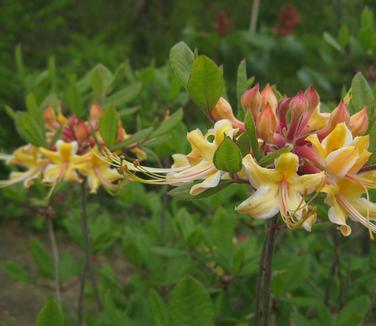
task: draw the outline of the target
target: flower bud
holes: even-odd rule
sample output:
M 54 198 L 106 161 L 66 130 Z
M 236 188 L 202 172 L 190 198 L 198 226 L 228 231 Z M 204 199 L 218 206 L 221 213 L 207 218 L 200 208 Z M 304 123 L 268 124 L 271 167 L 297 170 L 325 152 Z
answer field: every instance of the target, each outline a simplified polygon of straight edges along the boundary
M 56 115 L 54 109 L 53 110 L 52 106 L 49 106 L 44 110 L 43 114 L 43 118 L 46 124 L 50 130 L 54 130 L 58 128 L 59 128 L 59 124 L 57 120 L 56 119 Z
M 253 116 L 254 120 L 256 120 L 257 115 L 260 110 L 261 102 L 261 95 L 259 91 L 259 84 L 257 83 L 254 87 L 248 90 L 243 94 L 241 98 L 241 102 L 242 106 L 246 113 L 247 112 L 251 112 Z
M 329 123 L 330 127 L 333 128 L 338 124 L 343 122 L 348 123 L 350 118 L 350 115 L 346 106 L 342 100 L 341 100 L 339 104 L 336 109 L 332 112 L 330 116 Z
M 223 97 L 220 97 L 220 98 L 214 108 L 214 109 L 211 110 L 210 115 L 213 120 L 217 121 L 221 120 L 226 119 L 230 121 L 234 127 L 242 129 L 244 127 L 242 122 L 237 119 L 236 118 L 233 113 L 231 106 Z
M 299 92 L 291 99 L 290 104 L 290 111 L 292 115 L 293 119 L 294 118 L 300 117 L 306 110 L 307 108 L 307 106 L 306 98 L 303 92 Z
M 78 143 L 81 143 L 86 140 L 90 137 L 90 131 L 88 127 L 83 120 L 79 120 L 77 124 L 75 125 L 73 129 Z
M 275 112 L 278 104 L 278 101 L 272 89 L 269 84 L 267 84 L 261 93 L 261 105 L 262 109 L 265 109 L 267 107 L 268 103 L 274 112 Z
M 304 93 L 304 95 L 305 95 L 308 107 L 307 109 L 311 112 L 313 112 L 320 102 L 320 98 L 318 93 L 313 86 L 308 87 Z
M 256 123 L 256 130 L 258 137 L 265 141 L 265 142 L 269 142 L 273 141 L 273 136 L 276 131 L 277 131 L 278 125 L 278 120 L 276 115 L 274 111 L 271 106 L 271 105 L 268 104 L 264 110 L 259 113 Z
M 364 107 L 362 110 L 351 116 L 348 124 L 349 128 L 354 136 L 359 136 L 363 135 L 367 132 L 368 128 L 368 108 Z
M 99 126 L 99 121 L 103 113 L 103 111 L 101 107 L 98 103 L 93 103 L 90 108 L 90 121 L 95 131 L 96 130 L 97 130 Z

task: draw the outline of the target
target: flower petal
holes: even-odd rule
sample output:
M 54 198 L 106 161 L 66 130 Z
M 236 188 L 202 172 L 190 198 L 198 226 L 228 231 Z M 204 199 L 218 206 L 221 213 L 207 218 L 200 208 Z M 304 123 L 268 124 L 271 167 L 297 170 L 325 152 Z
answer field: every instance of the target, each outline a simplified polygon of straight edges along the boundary
M 279 178 L 279 174 L 275 170 L 264 168 L 258 165 L 252 156 L 249 154 L 243 158 L 242 163 L 245 171 L 248 177 L 251 184 L 256 188 L 257 188 L 265 184 L 276 183 Z
M 277 187 L 265 186 L 261 186 L 257 191 L 244 201 L 235 208 L 238 213 L 248 215 L 255 218 L 263 219 L 267 219 L 272 217 L 276 215 L 279 211 L 278 191 Z
M 190 193 L 191 195 L 195 196 L 200 194 L 207 190 L 207 189 L 216 187 L 219 183 L 223 174 L 223 172 L 222 171 L 218 171 L 209 176 L 202 182 L 195 185 L 191 188 Z

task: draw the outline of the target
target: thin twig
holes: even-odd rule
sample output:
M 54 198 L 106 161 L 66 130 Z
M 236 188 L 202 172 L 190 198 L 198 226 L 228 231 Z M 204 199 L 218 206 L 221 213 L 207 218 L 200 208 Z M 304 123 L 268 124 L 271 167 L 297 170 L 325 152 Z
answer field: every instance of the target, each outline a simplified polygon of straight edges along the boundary
M 264 264 L 266 251 L 267 243 L 268 224 L 266 224 L 265 227 L 265 233 L 263 245 L 261 252 L 259 264 L 259 268 L 257 277 L 256 286 L 256 295 L 255 312 L 255 316 L 254 325 L 257 326 L 259 325 L 260 315 L 261 292 L 262 287 L 261 285 L 263 280 L 264 270 Z
M 271 220 L 268 221 L 268 232 L 266 236 L 267 245 L 264 264 L 265 268 L 263 296 L 263 325 L 268 326 L 269 324 L 270 311 L 271 293 L 271 288 L 272 266 L 272 261 L 275 239 L 275 235 L 278 229 L 277 222 L 278 216 L 274 216 Z
M 260 0 L 253 0 L 251 15 L 250 21 L 250 25 L 249 29 L 251 33 L 255 33 L 256 31 L 258 18 L 259 14 Z
M 102 306 L 97 285 L 96 277 L 95 272 L 91 264 L 92 260 L 92 253 L 90 240 L 88 223 L 87 204 L 86 184 L 86 180 L 84 180 L 81 185 L 81 205 L 82 215 L 81 213 L 82 219 L 82 229 L 84 241 L 85 259 L 85 265 L 83 274 L 88 272 L 92 286 L 97 307 L 99 311 L 102 309 Z M 86 274 L 84 279 L 83 277 L 82 281 L 86 280 Z M 85 287 L 85 283 L 83 282 L 83 288 Z M 86 272 L 85 270 L 86 267 Z
M 87 262 L 85 261 L 84 267 L 81 275 L 80 282 L 79 300 L 78 303 L 78 325 L 81 326 L 83 325 L 83 318 L 84 298 L 84 293 L 86 280 L 87 274 Z
M 56 241 L 54 229 L 53 225 L 52 220 L 51 218 L 46 218 L 47 222 L 48 230 L 50 241 L 52 256 L 53 254 L 54 272 L 55 285 L 56 299 L 58 304 L 61 308 L 61 290 L 60 286 L 59 257 L 59 253 Z

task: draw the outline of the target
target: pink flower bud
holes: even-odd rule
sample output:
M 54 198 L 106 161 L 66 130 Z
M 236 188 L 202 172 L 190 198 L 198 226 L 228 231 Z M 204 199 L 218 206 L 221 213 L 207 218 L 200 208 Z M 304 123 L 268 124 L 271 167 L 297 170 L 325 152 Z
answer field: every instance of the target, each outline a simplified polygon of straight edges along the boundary
M 342 100 L 341 100 L 339 104 L 335 110 L 331 113 L 329 120 L 329 125 L 333 128 L 338 124 L 343 122 L 348 123 L 350 118 L 350 115 L 346 106 Z
M 46 124 L 50 130 L 54 130 L 59 128 L 59 124 L 56 118 L 56 115 L 54 109 L 50 106 L 49 106 L 44 110 L 43 114 L 43 118 Z
M 305 95 L 308 107 L 308 110 L 311 112 L 318 106 L 320 102 L 320 98 L 318 93 L 313 86 L 308 87 L 304 93 L 304 95 Z
M 101 107 L 98 103 L 93 103 L 90 108 L 90 122 L 95 130 L 97 130 L 99 126 L 99 121 L 103 113 L 103 111 Z
M 90 137 L 90 130 L 83 120 L 79 120 L 77 124 L 75 125 L 73 129 L 78 143 L 81 143 L 86 140 Z
M 242 106 L 245 111 L 245 112 L 249 112 L 252 113 L 254 119 L 256 120 L 257 115 L 260 110 L 261 102 L 261 95 L 259 91 L 259 85 L 258 82 L 255 86 L 248 90 L 243 94 L 241 98 L 241 102 Z
M 272 89 L 268 83 L 264 88 L 262 92 L 261 93 L 261 105 L 262 109 L 265 109 L 267 107 L 268 103 L 274 112 L 275 112 L 278 104 L 278 101 Z
M 271 106 L 271 105 L 268 104 L 264 110 L 259 113 L 256 123 L 256 130 L 258 137 L 262 139 L 266 142 L 272 142 L 274 133 L 277 131 L 278 127 L 278 119 L 274 111 Z
M 348 124 L 349 128 L 354 136 L 359 136 L 363 135 L 367 132 L 368 128 L 368 108 L 364 107 L 362 110 L 351 116 Z

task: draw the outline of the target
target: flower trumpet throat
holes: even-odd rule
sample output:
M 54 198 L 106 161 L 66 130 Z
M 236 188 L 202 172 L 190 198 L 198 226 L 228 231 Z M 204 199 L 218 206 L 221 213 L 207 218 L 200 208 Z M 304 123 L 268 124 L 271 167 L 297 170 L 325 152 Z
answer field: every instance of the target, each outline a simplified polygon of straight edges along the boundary
M 290 228 L 297 224 L 302 224 L 305 229 L 310 231 L 316 217 L 315 211 L 309 208 L 309 205 L 303 197 L 317 191 L 324 185 L 325 177 L 325 172 L 300 176 L 297 173 L 299 162 L 297 155 L 290 153 L 284 153 L 275 160 L 275 169 L 269 169 L 259 166 L 255 160 L 250 154 L 243 158 L 243 166 L 250 183 L 256 190 L 251 196 L 234 209 L 240 213 L 260 219 L 266 219 L 271 218 L 279 213 Z

